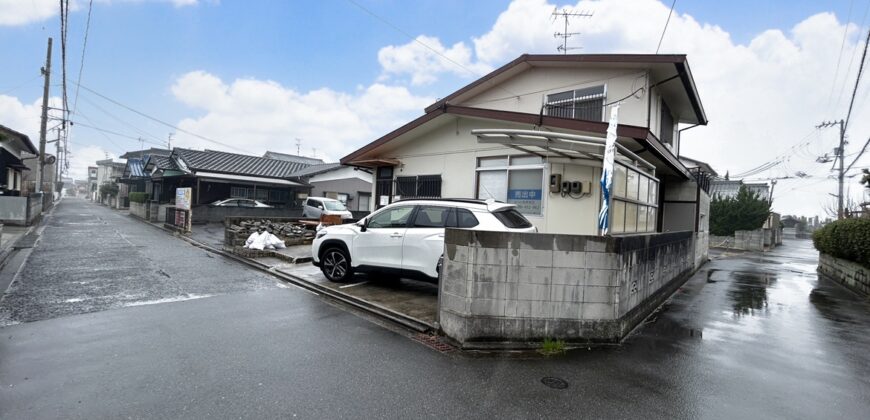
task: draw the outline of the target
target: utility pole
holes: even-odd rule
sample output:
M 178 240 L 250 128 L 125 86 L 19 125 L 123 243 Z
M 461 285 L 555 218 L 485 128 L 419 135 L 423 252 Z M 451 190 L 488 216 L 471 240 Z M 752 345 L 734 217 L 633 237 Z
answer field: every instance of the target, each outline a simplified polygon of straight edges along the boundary
M 48 114 L 48 104 L 50 77 L 52 42 L 52 37 L 48 37 L 48 41 L 46 61 L 46 65 L 42 70 L 44 77 L 44 82 L 43 99 L 41 120 L 40 129 L 40 140 L 38 161 L 37 170 L 37 181 L 36 192 L 42 192 L 44 177 L 45 151 Z
M 562 45 L 557 46 L 557 50 L 562 52 L 563 54 L 567 54 L 569 50 L 581 49 L 581 47 L 568 47 L 568 38 L 575 35 L 580 35 L 580 32 L 568 32 L 569 17 L 591 17 L 593 14 L 589 12 L 581 11 L 583 12 L 574 12 L 568 9 L 562 9 L 562 11 L 554 10 L 552 14 L 554 20 L 560 17 L 564 18 L 564 28 L 563 32 L 558 32 L 554 33 L 554 38 L 562 38 Z
M 844 216 L 844 175 L 845 139 L 845 124 L 843 119 L 836 121 L 825 121 L 815 127 L 818 128 L 825 128 L 839 125 L 839 145 L 837 149 L 835 159 L 839 159 L 838 178 L 838 192 L 837 196 L 838 202 L 837 218 L 841 220 Z

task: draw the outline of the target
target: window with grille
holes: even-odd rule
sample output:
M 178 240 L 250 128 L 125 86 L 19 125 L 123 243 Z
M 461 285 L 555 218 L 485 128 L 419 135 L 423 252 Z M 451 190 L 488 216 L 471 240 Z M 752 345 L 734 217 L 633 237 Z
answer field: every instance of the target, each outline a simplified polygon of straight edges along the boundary
M 412 176 L 396 177 L 396 195 L 406 198 L 441 198 L 441 175 L 421 175 L 419 176 Z
M 606 95 L 606 90 L 604 85 L 599 86 L 590 87 L 547 95 L 545 105 L 546 115 L 564 118 L 593 121 L 603 121 L 603 114 Z

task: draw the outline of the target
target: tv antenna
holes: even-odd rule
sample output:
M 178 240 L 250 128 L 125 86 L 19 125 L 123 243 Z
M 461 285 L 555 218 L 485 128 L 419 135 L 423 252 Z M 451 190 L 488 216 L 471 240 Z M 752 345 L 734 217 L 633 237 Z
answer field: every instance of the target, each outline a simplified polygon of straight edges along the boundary
M 561 17 L 564 22 L 564 27 L 563 32 L 554 32 L 554 38 L 562 38 L 562 45 L 557 46 L 557 50 L 562 52 L 563 54 L 567 54 L 569 50 L 573 50 L 582 49 L 582 47 L 568 47 L 568 39 L 573 36 L 582 34 L 579 32 L 568 32 L 569 19 L 572 17 L 589 17 L 593 16 L 593 13 L 584 11 L 576 12 L 566 8 L 564 8 L 560 11 L 556 8 L 552 13 L 553 21 Z
M 295 138 L 296 145 L 297 151 L 297 156 L 301 156 L 301 139 L 299 138 Z

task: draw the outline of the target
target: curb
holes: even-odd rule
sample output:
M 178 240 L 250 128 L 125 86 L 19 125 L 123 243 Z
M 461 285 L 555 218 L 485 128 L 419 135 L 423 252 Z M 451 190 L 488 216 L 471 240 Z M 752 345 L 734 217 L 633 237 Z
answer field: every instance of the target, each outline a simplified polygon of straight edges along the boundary
M 329 288 L 312 283 L 300 277 L 274 270 L 264 264 L 238 256 L 202 243 L 182 234 L 153 224 L 135 216 L 127 215 L 132 218 L 178 238 L 206 251 L 228 258 L 256 269 L 262 272 L 276 277 L 286 282 L 329 299 L 340 302 L 403 327 L 422 333 L 428 333 L 434 330 L 432 326 L 418 319 L 401 314 L 379 305 L 348 295 L 335 291 Z

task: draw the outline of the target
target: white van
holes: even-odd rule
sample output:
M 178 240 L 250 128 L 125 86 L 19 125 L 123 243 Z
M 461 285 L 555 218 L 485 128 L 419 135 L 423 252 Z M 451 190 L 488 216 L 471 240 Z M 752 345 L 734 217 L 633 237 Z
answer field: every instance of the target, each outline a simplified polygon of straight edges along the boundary
M 353 218 L 352 214 L 341 201 L 334 199 L 322 197 L 308 197 L 303 204 L 303 217 L 312 218 L 320 218 L 321 215 L 340 215 L 343 220 Z

